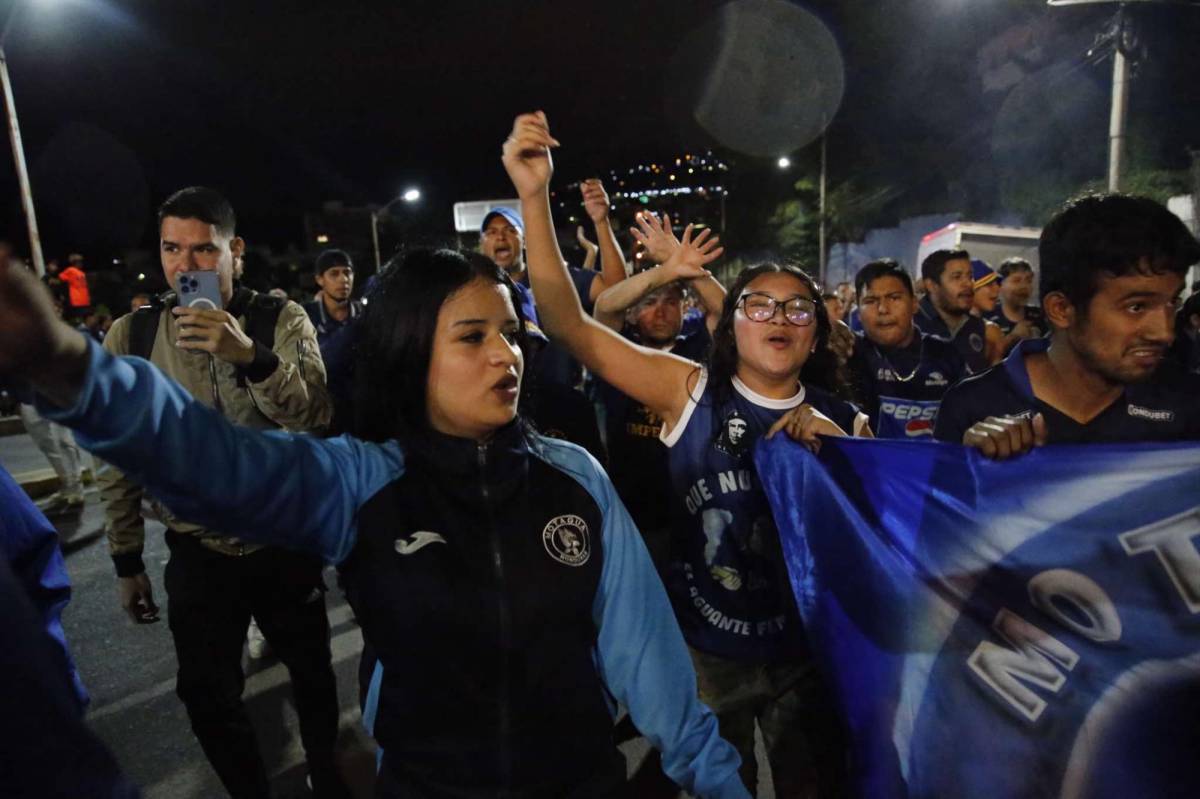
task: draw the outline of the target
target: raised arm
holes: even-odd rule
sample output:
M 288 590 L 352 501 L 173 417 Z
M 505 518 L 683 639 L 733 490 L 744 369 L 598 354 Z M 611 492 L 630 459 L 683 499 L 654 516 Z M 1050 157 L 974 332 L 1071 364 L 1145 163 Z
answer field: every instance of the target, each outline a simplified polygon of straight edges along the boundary
M 590 299 L 594 302 L 603 291 L 624 281 L 627 276 L 625 260 L 618 243 L 609 216 L 611 208 L 608 196 L 600 180 L 594 178 L 582 181 L 581 190 L 584 208 L 594 226 L 599 247 L 599 256 L 601 268 L 600 275 L 594 279 L 590 288 Z
M 688 262 L 683 257 L 672 258 L 665 263 L 643 271 L 607 289 L 597 298 L 593 314 L 598 321 L 611 329 L 620 331 L 625 311 L 634 305 L 646 294 L 675 281 L 690 280 L 694 284 L 705 278 L 712 278 L 707 271 Z M 703 247 L 706 243 L 701 238 L 696 246 Z M 684 235 L 689 237 L 690 231 Z
M 653 212 L 643 212 L 634 216 L 637 226 L 630 229 L 631 234 L 645 249 L 650 258 L 658 264 L 663 264 L 670 260 L 680 246 L 679 240 L 674 236 L 669 215 L 664 214 L 661 220 Z M 689 277 L 690 285 L 697 293 L 705 314 L 706 325 L 710 334 L 714 332 L 721 314 L 726 292 L 723 286 L 706 270 L 703 274 Z M 723 253 L 723 248 L 714 249 L 714 255 L 718 256 Z M 707 230 L 699 235 L 707 237 Z
M 0 264 L 0 372 L 27 377 L 39 394 L 39 412 L 78 431 L 80 444 L 138 481 L 179 516 L 251 541 L 311 552 L 333 563 L 345 558 L 354 543 L 357 508 L 383 486 L 403 474 L 403 459 L 397 444 L 374 445 L 348 438 L 326 440 L 274 431 L 263 433 L 236 426 L 199 402 L 144 359 L 117 358 L 56 319 L 48 294 L 24 268 Z
M 553 229 L 548 190 L 549 180 L 553 170 L 550 149 L 560 144 L 550 134 L 545 114 L 538 112 L 519 116 L 503 148 L 503 163 L 520 197 L 526 230 L 526 254 L 531 283 L 538 301 L 539 317 L 549 336 L 561 343 L 590 370 L 622 392 L 649 407 L 671 424 L 677 421 L 688 401 L 687 384 L 697 367 L 694 363 L 669 354 L 643 348 L 626 341 L 584 313 L 562 260 Z M 701 266 L 713 259 L 689 244 L 690 252 L 687 256 Z
M 599 247 L 588 239 L 582 226 L 578 226 L 576 230 L 576 239 L 585 253 L 585 258 L 582 267 L 585 271 L 594 271 L 595 265 L 599 251 Z

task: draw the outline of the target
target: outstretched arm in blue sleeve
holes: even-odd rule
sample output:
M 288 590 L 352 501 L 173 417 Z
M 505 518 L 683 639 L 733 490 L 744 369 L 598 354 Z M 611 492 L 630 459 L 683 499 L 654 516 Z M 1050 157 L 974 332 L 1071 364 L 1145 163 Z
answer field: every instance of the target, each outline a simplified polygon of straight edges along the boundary
M 78 443 L 135 478 L 180 517 L 249 541 L 311 552 L 332 563 L 345 559 L 354 544 L 357 508 L 378 490 L 403 474 L 403 457 L 397 443 L 373 444 L 346 437 L 328 440 L 277 431 L 261 432 L 238 427 L 198 401 L 147 361 L 136 358 L 116 358 L 93 343 L 89 345 L 87 376 L 73 408 L 58 409 L 39 402 L 39 410 L 46 416 L 78 431 Z

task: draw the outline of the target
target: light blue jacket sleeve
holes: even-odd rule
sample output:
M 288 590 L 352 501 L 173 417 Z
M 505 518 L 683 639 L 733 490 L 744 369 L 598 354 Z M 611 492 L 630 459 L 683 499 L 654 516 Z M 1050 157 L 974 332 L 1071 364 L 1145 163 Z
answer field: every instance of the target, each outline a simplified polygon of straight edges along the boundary
M 374 444 L 347 437 L 323 439 L 280 431 L 260 432 L 236 426 L 202 403 L 144 359 L 113 356 L 90 341 L 87 378 L 74 407 L 61 410 L 39 399 L 39 413 L 77 431 L 80 445 L 129 474 L 181 518 L 253 542 L 310 552 L 333 564 L 346 558 L 355 544 L 357 509 L 380 489 L 403 474 L 403 456 L 398 443 Z
M 598 629 L 597 661 L 601 677 L 612 695 L 628 709 L 637 728 L 661 752 L 664 771 L 675 782 L 702 799 L 747 799 L 751 796 L 737 775 L 741 760 L 735 749 L 719 735 L 717 718 L 699 699 L 693 666 L 671 605 L 641 536 L 603 469 L 585 450 L 565 442 L 542 439 L 536 452 L 550 463 L 575 477 L 597 501 L 604 516 L 602 539 L 604 565 L 592 612 Z

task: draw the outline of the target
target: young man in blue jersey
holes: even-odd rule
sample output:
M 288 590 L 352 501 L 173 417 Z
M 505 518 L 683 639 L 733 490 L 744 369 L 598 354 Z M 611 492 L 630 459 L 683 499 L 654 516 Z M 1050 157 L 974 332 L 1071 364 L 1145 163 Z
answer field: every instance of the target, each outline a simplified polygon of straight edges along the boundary
M 1200 438 L 1200 376 L 1188 375 L 1164 358 L 1175 337 L 1174 317 L 1188 267 L 1200 260 L 1200 245 L 1175 214 L 1151 199 L 1117 194 L 1088 196 L 1070 203 L 1044 228 L 1039 246 L 1041 304 L 1051 331 L 1049 339 L 1026 339 L 998 366 L 953 388 L 943 401 L 935 433 L 939 439 L 976 447 L 990 458 L 1008 458 L 1045 443 L 1075 443 L 1194 440 Z
M 917 307 L 911 278 L 902 265 L 892 259 L 881 259 L 867 264 L 857 273 L 855 281 L 864 333 L 857 336 L 854 351 L 849 363 L 852 383 L 858 400 L 870 418 L 872 428 L 878 437 L 914 439 L 931 437 L 941 400 L 947 389 L 967 374 L 962 358 L 953 345 L 943 339 L 920 332 L 912 323 Z

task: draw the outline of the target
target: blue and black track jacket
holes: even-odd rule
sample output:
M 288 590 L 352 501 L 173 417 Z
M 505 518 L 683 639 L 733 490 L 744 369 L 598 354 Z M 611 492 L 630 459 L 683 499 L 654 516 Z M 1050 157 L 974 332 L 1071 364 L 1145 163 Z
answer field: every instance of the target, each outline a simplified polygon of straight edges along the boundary
M 694 672 L 669 603 L 637 531 L 599 465 L 580 447 L 525 433 L 517 423 L 502 430 L 488 444 L 437 436 L 405 453 L 396 441 L 378 444 L 345 437 L 321 439 L 278 431 L 258 432 L 232 426 L 141 359 L 113 357 L 92 344 L 87 379 L 73 409 L 43 409 L 47 416 L 79 430 L 81 444 L 134 477 L 182 517 L 252 541 L 306 551 L 343 565 L 349 594 L 372 654 L 364 717 L 383 750 L 381 784 L 395 785 L 404 796 L 567 796 L 573 788 L 621 765 L 610 738 L 614 700 L 628 708 L 636 725 L 662 753 L 665 772 L 687 790 L 702 797 L 748 797 L 737 773 L 740 758 L 718 734 L 716 718 L 697 698 Z

